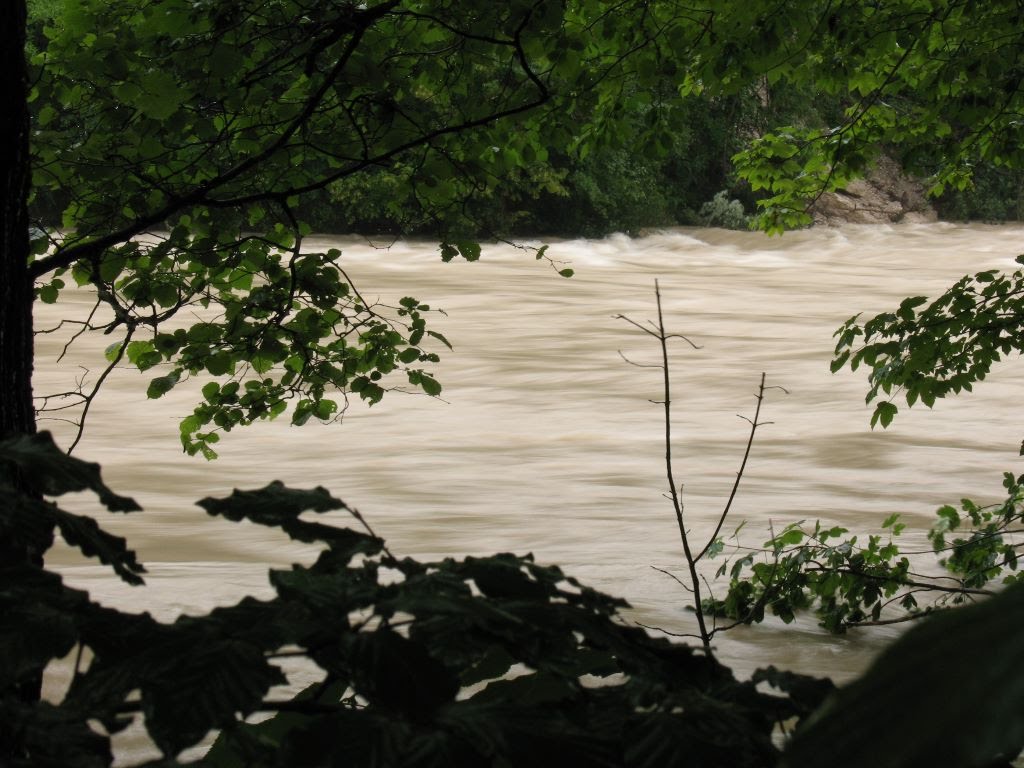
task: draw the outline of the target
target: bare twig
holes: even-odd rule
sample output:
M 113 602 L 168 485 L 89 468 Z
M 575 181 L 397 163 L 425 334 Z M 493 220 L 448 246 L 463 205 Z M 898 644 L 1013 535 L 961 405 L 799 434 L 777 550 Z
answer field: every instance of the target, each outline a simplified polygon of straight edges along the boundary
M 753 419 L 744 418 L 751 426 L 739 469 L 728 498 L 709 542 L 695 554 L 691 546 L 690 535 L 685 523 L 685 509 L 681 498 L 682 486 L 677 483 L 674 474 L 672 444 L 671 382 L 668 353 L 668 342 L 672 339 L 681 339 L 695 349 L 702 348 L 685 335 L 666 332 L 659 283 L 655 280 L 655 292 L 657 311 L 657 322 L 641 323 L 623 315 L 615 315 L 659 342 L 661 353 L 661 363 L 649 364 L 637 363 L 619 351 L 619 355 L 628 364 L 643 368 L 659 368 L 662 372 L 663 399 L 650 401 L 664 407 L 665 472 L 668 485 L 667 493 L 663 494 L 672 504 L 689 575 L 689 585 L 668 571 L 652 566 L 656 570 L 667 575 L 693 595 L 693 607 L 698 623 L 699 635 L 680 635 L 655 627 L 647 627 L 673 636 L 684 637 L 698 637 L 710 657 L 712 652 L 710 642 L 714 634 L 730 627 L 708 627 L 701 592 L 702 580 L 708 593 L 711 594 L 710 586 L 697 571 L 697 564 L 708 552 L 717 539 L 726 518 L 731 510 L 748 461 L 757 428 L 768 423 L 760 420 L 761 406 L 768 388 L 765 383 L 766 376 L 763 372 L 756 396 L 757 404 Z
M 692 589 L 682 580 L 677 576 L 669 571 L 652 565 L 651 568 L 655 570 L 668 576 L 679 584 L 684 590 L 692 592 Z
M 679 633 L 670 631 L 661 627 L 645 624 L 641 622 L 635 622 L 637 626 L 662 633 L 668 636 L 682 638 L 689 638 L 701 640 L 703 641 L 703 636 L 691 633 Z M 705 646 L 705 650 L 710 654 L 710 650 L 708 646 Z
M 70 455 L 82 438 L 89 410 L 103 383 L 108 376 L 120 362 L 124 355 L 134 331 L 134 325 L 129 322 L 125 336 L 114 357 L 98 378 L 90 393 L 84 396 L 84 401 L 81 413 L 78 420 L 78 427 L 76 435 L 66 452 Z
M 672 454 L 671 410 L 671 385 L 668 352 L 668 339 L 673 338 L 682 338 L 695 348 L 696 344 L 684 336 L 676 334 L 669 335 L 665 330 L 659 283 L 655 280 L 655 294 L 658 317 L 657 323 L 649 322 L 650 328 L 623 315 L 616 316 L 658 340 L 661 350 L 661 364 L 656 366 L 662 369 L 664 399 L 660 403 L 664 408 L 665 446 L 665 466 L 669 497 L 673 507 L 689 573 L 694 609 L 699 629 L 699 636 L 706 652 L 711 655 L 710 635 L 703 614 L 700 582 L 684 519 L 684 506 L 681 500 L 679 488 L 674 477 Z
M 914 613 L 908 613 L 899 617 L 887 619 L 883 619 L 859 621 L 849 621 L 845 622 L 845 626 L 850 627 L 858 627 L 881 626 L 903 623 L 917 620 L 925 617 L 933 613 L 929 609 Z
M 736 496 L 751 450 L 757 428 L 766 422 L 759 422 L 760 411 L 764 399 L 766 374 L 762 371 L 758 392 L 756 396 L 757 403 L 753 420 L 740 416 L 750 423 L 751 427 L 739 469 L 727 500 L 714 531 L 705 546 L 696 556 L 697 561 L 703 558 L 716 540 L 731 509 L 732 504 Z

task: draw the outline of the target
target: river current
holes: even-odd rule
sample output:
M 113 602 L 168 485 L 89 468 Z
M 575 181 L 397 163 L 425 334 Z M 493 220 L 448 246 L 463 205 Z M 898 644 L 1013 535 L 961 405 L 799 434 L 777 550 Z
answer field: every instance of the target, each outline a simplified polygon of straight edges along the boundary
M 341 248 L 344 267 L 364 295 L 392 305 L 408 294 L 446 312 L 430 320 L 455 346 L 436 368 L 443 400 L 392 392 L 372 409 L 354 401 L 341 424 L 291 427 L 283 420 L 231 432 L 218 446 L 222 457 L 211 463 L 181 454 L 177 424 L 198 396 L 199 384 L 185 384 L 157 402 L 145 399 L 149 374 L 119 369 L 96 400 L 77 455 L 102 463 L 107 483 L 146 507 L 141 516 L 100 515 L 105 526 L 130 539 L 149 571 L 146 588 L 124 588 L 103 570 L 62 549 L 49 558 L 71 584 L 87 588 L 104 602 L 166 618 L 233 602 L 246 594 L 269 595 L 267 568 L 311 559 L 312 553 L 256 526 L 215 522 L 193 504 L 201 497 L 261 486 L 275 478 L 297 487 L 322 485 L 362 512 L 395 553 L 424 558 L 503 551 L 528 552 L 632 603 L 627 618 L 682 634 L 696 629 L 685 592 L 658 568 L 683 575 L 684 565 L 664 474 L 660 372 L 626 363 L 657 363 L 657 343 L 618 317 L 655 319 L 654 280 L 660 282 L 666 325 L 701 346 L 676 345 L 672 355 L 675 475 L 683 484 L 688 524 L 699 540 L 711 532 L 736 474 L 749 425 L 761 372 L 769 386 L 760 428 L 726 532 L 745 520 L 741 543 L 761 545 L 771 528 L 806 518 L 874 534 L 891 512 L 904 515 L 907 543 L 919 546 L 936 507 L 962 498 L 998 499 L 1002 471 L 1022 472 L 1018 450 L 1024 429 L 1018 415 L 1020 361 L 1005 362 L 971 395 L 901 411 L 888 430 L 870 430 L 864 372 L 829 374 L 833 331 L 851 315 L 891 310 L 906 295 L 936 295 L 965 273 L 1012 266 L 1024 247 L 1024 228 L 1005 226 L 920 225 L 819 228 L 777 236 L 710 229 L 673 229 L 638 238 L 550 241 L 548 255 L 576 271 L 572 279 L 559 278 L 548 265 L 509 245 L 490 245 L 479 262 L 442 264 L 435 244 L 370 242 L 356 238 L 315 238 L 308 248 Z M 899 628 L 866 629 L 831 638 L 807 616 L 788 626 L 776 620 L 716 637 L 720 658 L 743 675 L 768 664 L 843 679 L 855 675 Z M 94 380 L 110 337 L 82 338 L 60 364 L 53 362 L 67 337 L 37 336 L 36 395 L 69 390 L 81 375 Z M 89 309 L 88 295 L 71 293 L 62 303 L 38 309 L 39 328 Z M 71 441 L 68 424 L 43 421 L 63 446 Z M 96 509 L 82 498 L 75 509 Z

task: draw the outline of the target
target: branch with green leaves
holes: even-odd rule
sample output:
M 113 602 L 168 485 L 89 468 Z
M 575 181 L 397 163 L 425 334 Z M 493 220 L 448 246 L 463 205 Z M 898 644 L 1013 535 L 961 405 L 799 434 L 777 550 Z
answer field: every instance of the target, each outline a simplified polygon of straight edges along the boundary
M 40 302 L 57 303 L 65 290 L 91 290 L 107 313 L 94 326 L 121 337 L 108 351 L 145 372 L 162 367 L 148 387 L 149 397 L 158 397 L 191 378 L 203 377 L 202 401 L 180 426 L 184 450 L 210 458 L 223 431 L 291 410 L 292 423 L 335 419 L 353 394 L 373 405 L 389 390 L 406 388 L 437 396 L 442 388 L 429 369 L 439 358 L 428 342 L 449 346 L 442 335 L 426 327 L 428 304 L 408 297 L 394 308 L 367 303 L 348 277 L 340 251 L 314 252 L 305 242 L 312 229 L 301 213 L 310 195 L 377 172 L 400 170 L 401 189 L 388 204 L 397 208 L 410 200 L 435 230 L 442 260 L 480 258 L 481 244 L 468 203 L 501 180 L 545 163 L 550 149 L 583 155 L 593 143 L 636 141 L 620 112 L 656 99 L 642 85 L 667 72 L 666 54 L 680 54 L 706 33 L 680 16 L 672 4 L 533 1 L 506 5 L 457 0 L 339 4 L 326 8 L 304 1 L 215 3 L 171 0 L 158 7 L 93 1 L 52 9 L 33 57 L 32 193 L 55 209 L 36 220 L 29 270 Z M 540 250 L 535 254 L 567 277 L 573 271 Z
M 1007 497 L 1000 503 L 982 506 L 969 499 L 961 500 L 960 511 L 948 505 L 939 508 L 927 536 L 933 548 L 927 552 L 904 549 L 896 541 L 905 528 L 898 513 L 889 516 L 881 525 L 883 533 L 868 535 L 865 540 L 840 526 L 824 527 L 819 520 L 812 527 L 802 521 L 790 524 L 758 548 L 744 547 L 737 541 L 716 575 L 730 577 L 725 597 L 704 602 L 707 612 L 746 623 L 760 623 L 769 613 L 789 624 L 801 611 L 813 611 L 823 628 L 834 633 L 844 633 L 848 628 L 896 623 L 918 619 L 933 611 L 995 594 L 999 587 L 1022 579 L 1017 571 L 1019 551 L 1024 545 L 1024 478 L 1005 473 L 1003 483 Z
M 848 365 L 852 371 L 863 365 L 868 369 L 867 403 L 878 400 L 870 423 L 888 427 L 899 410 L 894 399 L 901 394 L 909 407 L 919 402 L 930 408 L 937 399 L 964 391 L 969 392 L 990 373 L 993 364 L 1005 357 L 1024 351 L 1024 271 L 1018 269 L 1012 272 L 989 270 L 965 276 L 933 301 L 921 296 L 905 298 L 896 311 L 882 313 L 864 322 L 855 315 L 836 331 L 835 357 L 830 367 L 835 372 Z M 1024 256 L 1017 256 L 1017 264 L 1024 264 Z

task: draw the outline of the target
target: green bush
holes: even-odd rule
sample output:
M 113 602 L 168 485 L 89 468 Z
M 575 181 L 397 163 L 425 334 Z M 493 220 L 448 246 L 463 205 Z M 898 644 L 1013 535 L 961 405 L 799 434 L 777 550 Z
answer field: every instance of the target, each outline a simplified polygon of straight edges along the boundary
M 1024 171 L 997 167 L 990 165 L 979 165 L 974 171 L 972 185 L 964 190 L 949 189 L 936 199 L 934 203 L 938 215 L 945 220 L 999 222 L 1024 220 Z
M 738 230 L 749 229 L 751 220 L 744 210 L 743 204 L 739 200 L 730 199 L 728 191 L 724 190 L 719 192 L 709 201 L 702 205 L 698 214 L 698 222 L 704 226 Z

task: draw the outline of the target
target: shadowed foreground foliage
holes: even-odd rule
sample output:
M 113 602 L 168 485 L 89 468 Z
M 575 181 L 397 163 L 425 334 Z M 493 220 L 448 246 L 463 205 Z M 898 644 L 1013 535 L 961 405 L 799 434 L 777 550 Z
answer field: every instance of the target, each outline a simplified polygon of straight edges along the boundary
M 304 513 L 345 512 L 366 526 L 360 514 L 319 487 L 304 491 L 273 482 L 261 489 L 199 502 L 210 515 L 279 528 L 293 540 L 322 548 L 313 565 L 269 571 L 275 598 L 251 599 L 169 623 L 99 605 L 46 569 L 6 564 L 0 576 L 0 757 L 4 766 L 87 768 L 112 765 L 111 735 L 139 718 L 164 757 L 142 764 L 150 768 L 182 765 L 177 756 L 213 730 L 221 731 L 211 751 L 195 764 L 221 768 L 244 766 L 830 766 L 1006 766 L 1024 741 L 1024 691 L 1018 671 L 1024 662 L 1024 587 L 1017 584 L 980 605 L 936 614 L 906 634 L 860 680 L 837 692 L 831 682 L 767 668 L 743 682 L 703 650 L 651 637 L 616 614 L 627 603 L 585 587 L 558 569 L 512 553 L 427 563 L 396 557 L 371 533 L 302 518 Z M 97 466 L 66 456 L 44 433 L 0 440 L 0 462 L 22 475 L 30 494 L 1 486 L 0 534 L 30 548 L 48 549 L 55 526 L 68 544 L 112 567 L 123 581 L 141 588 L 144 569 L 124 540 L 106 533 L 92 520 L 37 498 L 90 490 L 110 512 L 137 512 L 137 504 L 102 484 Z M 71 687 L 59 701 L 26 700 L 17 691 L 54 661 L 77 654 Z M 292 698 L 279 660 L 305 658 L 312 684 Z M 970 645 L 985 648 L 985 665 L 952 663 Z M 771 734 L 797 725 L 782 753 Z M 253 725 L 245 719 L 260 712 L 271 719 Z
M 861 679 L 836 693 L 831 682 L 767 668 L 743 682 L 703 650 L 652 637 L 617 616 L 626 603 L 586 587 L 559 569 L 511 554 L 427 563 L 394 556 L 376 535 L 305 519 L 303 513 L 346 512 L 366 527 L 361 514 L 321 488 L 297 491 L 274 481 L 265 488 L 198 502 L 211 515 L 278 528 L 291 539 L 322 548 L 314 564 L 270 571 L 274 599 L 245 598 L 235 605 L 167 623 L 101 606 L 51 572 L 30 566 L 5 565 L 0 578 L 0 757 L 4 766 L 84 768 L 112 765 L 110 737 L 139 717 L 164 757 L 142 764 L 151 768 L 182 765 L 177 756 L 213 730 L 222 731 L 211 750 L 194 764 L 222 768 L 245 766 L 831 766 L 1005 766 L 1024 741 L 1020 668 L 1024 660 L 1024 587 L 1016 584 L 982 604 L 927 618 L 891 647 Z M 98 466 L 64 455 L 44 433 L 0 440 L 0 462 L 19 471 L 28 493 L 1 486 L 0 533 L 27 547 L 47 549 L 55 526 L 68 544 L 108 565 L 126 582 L 142 587 L 144 569 L 123 539 L 104 532 L 94 521 L 39 499 L 88 489 L 112 512 L 133 513 L 139 506 L 103 485 Z M 51 663 L 76 654 L 71 686 L 59 702 L 27 701 L 18 691 Z M 292 698 L 279 660 L 305 659 L 313 683 Z M 968 647 L 985 648 L 985 664 L 957 663 Z M 782 753 L 771 735 L 796 725 L 795 734 Z M 244 720 L 257 713 L 274 715 L 257 725 Z
M 652 637 L 616 616 L 627 603 L 585 587 L 558 569 L 510 554 L 428 563 L 393 556 L 374 535 L 303 519 L 302 513 L 340 511 L 362 517 L 323 489 L 295 490 L 275 482 L 257 491 L 236 491 L 229 497 L 198 502 L 211 515 L 278 528 L 292 539 L 323 548 L 313 565 L 269 572 L 277 596 L 269 601 L 250 598 L 200 617 L 184 616 L 170 624 L 101 606 L 51 572 L 29 567 L 5 567 L 0 590 L 0 657 L 9 660 L 0 678 L 0 741 L 7 766 L 107 766 L 112 761 L 109 737 L 139 716 L 165 759 L 146 765 L 178 765 L 177 755 L 217 728 L 223 733 L 202 764 L 216 767 L 329 765 L 390 766 L 570 765 L 589 766 L 761 766 L 775 763 L 779 754 L 770 737 L 777 724 L 809 713 L 832 688 L 830 683 L 764 669 L 753 681 L 738 682 L 728 669 L 701 651 Z M 124 581 L 141 586 L 144 569 L 124 540 L 103 532 L 95 522 L 6 486 L 0 531 L 28 547 L 47 549 L 54 525 L 69 544 L 112 567 Z M 46 433 L 0 442 L 0 462 L 17 466 L 29 489 L 51 497 L 89 489 L 113 512 L 132 512 L 139 507 L 102 484 L 97 466 L 63 455 Z M 24 702 L 15 695 L 17 684 L 39 674 L 50 662 L 86 649 L 91 663 L 78 663 L 69 691 L 59 703 Z M 288 681 L 275 659 L 306 658 L 320 679 L 293 699 L 274 688 Z M 789 693 L 772 696 L 756 689 L 756 680 L 765 680 Z M 278 713 L 260 725 L 244 724 L 243 717 L 260 712 Z

